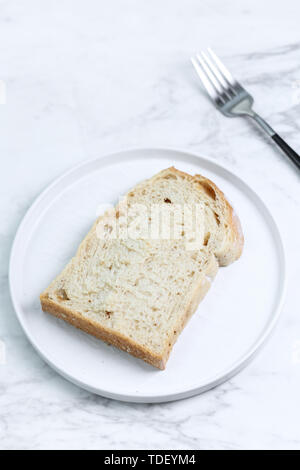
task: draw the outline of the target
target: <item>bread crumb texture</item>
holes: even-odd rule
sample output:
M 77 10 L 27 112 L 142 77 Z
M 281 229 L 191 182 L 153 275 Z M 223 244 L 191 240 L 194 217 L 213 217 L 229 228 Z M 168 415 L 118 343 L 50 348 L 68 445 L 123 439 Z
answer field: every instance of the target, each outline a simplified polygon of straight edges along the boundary
M 238 217 L 220 190 L 209 180 L 199 175 L 191 176 L 172 167 L 162 171 L 150 179 L 139 184 L 128 192 L 115 208 L 108 211 L 98 219 L 79 247 L 76 254 L 61 273 L 41 295 L 41 303 L 44 310 L 101 339 L 144 360 L 156 367 L 164 369 L 171 350 L 178 336 L 206 293 L 219 267 L 227 265 L 239 258 L 243 247 L 243 236 Z

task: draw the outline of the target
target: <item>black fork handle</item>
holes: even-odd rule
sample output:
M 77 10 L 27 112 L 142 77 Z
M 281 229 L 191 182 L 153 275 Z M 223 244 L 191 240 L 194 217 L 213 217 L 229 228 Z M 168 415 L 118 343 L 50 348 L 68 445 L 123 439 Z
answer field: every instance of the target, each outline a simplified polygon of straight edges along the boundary
M 276 132 L 275 134 L 271 136 L 274 141 L 298 168 L 299 170 L 300 168 L 300 158 L 299 154 L 290 147 Z
M 253 118 L 259 125 L 273 140 L 281 149 L 290 160 L 296 165 L 299 170 L 300 168 L 300 158 L 299 154 L 295 151 L 267 124 L 267 122 L 254 112 L 248 115 Z

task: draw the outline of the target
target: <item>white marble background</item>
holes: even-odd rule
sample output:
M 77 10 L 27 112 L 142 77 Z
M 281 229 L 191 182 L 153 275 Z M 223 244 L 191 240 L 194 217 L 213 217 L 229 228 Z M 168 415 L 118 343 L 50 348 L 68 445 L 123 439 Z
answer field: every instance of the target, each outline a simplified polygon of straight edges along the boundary
M 249 122 L 222 117 L 200 92 L 195 75 L 188 61 L 190 55 L 208 45 L 212 46 L 257 99 L 256 109 L 300 152 L 300 4 L 298 0 L 110 0 L 106 2 L 95 0 L 12 0 L 0 2 L 0 77 L 6 84 L 7 103 L 0 106 L 0 238 L 0 285 L 1 292 L 0 339 L 6 345 L 6 363 L 0 366 L 0 449 L 61 449 L 132 448 L 179 449 L 300 448 L 300 362 L 299 253 L 299 173 Z M 155 405 L 126 404 L 98 397 L 76 387 L 59 376 L 42 361 L 25 338 L 14 313 L 9 295 L 7 273 L 10 248 L 17 226 L 33 200 L 46 185 L 68 168 L 91 157 L 133 146 L 161 146 L 184 147 L 230 165 L 265 199 L 281 228 L 287 252 L 289 279 L 288 294 L 281 319 L 271 339 L 252 364 L 229 382 L 201 396 L 169 404 Z

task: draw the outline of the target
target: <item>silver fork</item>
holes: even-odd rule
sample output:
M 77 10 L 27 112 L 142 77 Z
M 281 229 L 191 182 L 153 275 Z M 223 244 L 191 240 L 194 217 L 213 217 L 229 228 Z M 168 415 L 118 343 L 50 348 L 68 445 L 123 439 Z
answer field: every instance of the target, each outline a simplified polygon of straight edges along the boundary
M 296 166 L 300 169 L 300 156 L 272 129 L 265 120 L 260 117 L 252 108 L 254 100 L 252 96 L 246 91 L 238 81 L 234 79 L 228 70 L 214 52 L 209 48 L 207 53 L 202 52 L 191 58 L 192 63 L 206 90 L 217 108 L 226 116 L 232 117 L 243 116 L 247 116 L 255 120 L 260 127 L 270 136 L 289 158 L 293 161 Z

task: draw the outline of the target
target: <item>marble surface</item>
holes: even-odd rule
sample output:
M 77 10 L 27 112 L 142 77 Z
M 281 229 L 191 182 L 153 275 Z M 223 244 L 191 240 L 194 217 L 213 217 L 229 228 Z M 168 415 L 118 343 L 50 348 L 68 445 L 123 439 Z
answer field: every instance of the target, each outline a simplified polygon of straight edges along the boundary
M 0 184 L 0 299 L 0 449 L 79 449 L 124 448 L 181 449 L 300 448 L 300 418 L 299 395 L 300 388 L 299 243 L 299 173 L 252 124 L 241 119 L 227 119 L 217 112 L 201 91 L 188 59 L 190 55 L 210 44 L 255 97 L 257 109 L 290 144 L 300 151 L 300 50 L 299 27 L 300 3 L 296 0 L 235 1 L 155 0 L 150 2 L 134 0 L 112 0 L 108 2 L 64 0 L 47 2 L 0 1 L 0 71 L 1 89 L 6 88 L 6 103 L 0 105 L 0 149 L 1 161 Z M 109 152 L 135 146 L 161 146 L 186 148 L 209 156 L 214 160 L 228 165 L 257 191 L 270 208 L 282 232 L 288 263 L 288 292 L 281 318 L 271 339 L 250 366 L 227 383 L 203 395 L 178 402 L 158 405 L 126 404 L 98 397 L 67 382 L 46 365 L 29 344 L 18 323 L 10 299 L 7 274 L 10 249 L 15 232 L 25 212 L 42 189 L 65 170 L 87 159 Z

